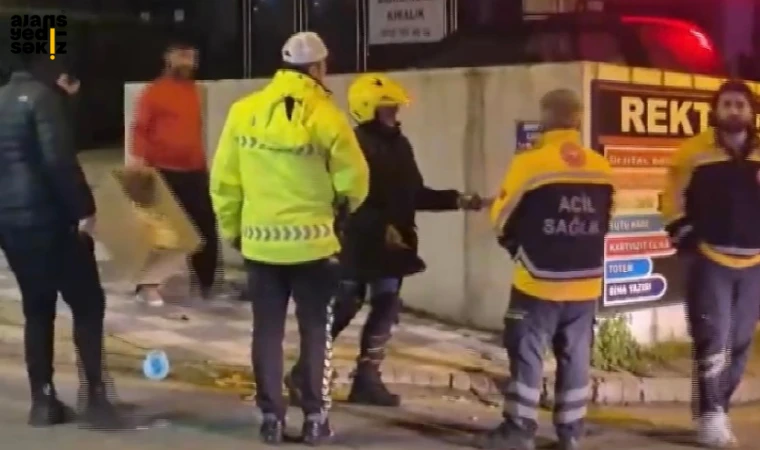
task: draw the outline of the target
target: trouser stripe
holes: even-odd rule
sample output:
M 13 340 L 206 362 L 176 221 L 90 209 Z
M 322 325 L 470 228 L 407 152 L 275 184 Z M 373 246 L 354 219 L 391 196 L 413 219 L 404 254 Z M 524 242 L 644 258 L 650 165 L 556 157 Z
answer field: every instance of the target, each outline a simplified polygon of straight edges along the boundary
M 325 335 L 326 336 L 325 349 L 325 355 L 323 371 L 322 388 L 323 410 L 325 414 L 329 412 L 332 406 L 332 397 L 331 393 L 334 367 L 332 366 L 333 350 L 332 328 L 334 320 L 334 313 L 335 297 L 332 297 L 328 303 L 326 312 L 327 316 Z

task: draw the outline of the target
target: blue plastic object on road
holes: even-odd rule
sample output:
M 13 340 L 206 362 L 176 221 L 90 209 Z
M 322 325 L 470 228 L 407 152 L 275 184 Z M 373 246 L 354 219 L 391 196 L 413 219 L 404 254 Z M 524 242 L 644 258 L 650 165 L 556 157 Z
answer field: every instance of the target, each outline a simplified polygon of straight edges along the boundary
M 170 365 L 167 354 L 163 351 L 159 350 L 152 350 L 147 354 L 143 364 L 143 371 L 146 378 L 158 381 L 165 379 L 168 375 L 170 370 Z

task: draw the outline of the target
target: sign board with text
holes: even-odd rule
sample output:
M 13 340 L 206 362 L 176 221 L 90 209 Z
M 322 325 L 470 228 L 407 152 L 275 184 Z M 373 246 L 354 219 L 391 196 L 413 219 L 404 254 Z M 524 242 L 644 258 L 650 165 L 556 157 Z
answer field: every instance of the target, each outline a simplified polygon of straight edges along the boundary
M 540 123 L 537 121 L 521 121 L 516 121 L 516 146 L 515 148 L 517 152 L 529 149 L 534 145 L 535 141 L 539 138 L 541 133 L 540 128 Z
M 368 40 L 369 45 L 432 43 L 442 40 L 446 34 L 446 0 L 368 0 L 369 35 Z

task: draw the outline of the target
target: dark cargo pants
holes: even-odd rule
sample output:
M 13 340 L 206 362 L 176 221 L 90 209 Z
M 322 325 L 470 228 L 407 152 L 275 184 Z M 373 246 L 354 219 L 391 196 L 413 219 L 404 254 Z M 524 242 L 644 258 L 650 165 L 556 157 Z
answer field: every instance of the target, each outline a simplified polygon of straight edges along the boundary
M 370 282 L 365 285 L 357 281 L 349 280 L 342 280 L 338 290 L 337 303 L 335 309 L 335 322 L 332 328 L 332 335 L 335 339 L 353 320 L 365 303 L 367 286 L 370 293 L 370 312 L 361 333 L 360 346 L 360 360 L 367 360 L 378 363 L 383 361 L 387 344 L 390 339 L 393 325 L 397 322 L 401 307 L 401 302 L 399 296 L 400 280 L 396 278 L 384 278 Z
M 257 405 L 265 416 L 275 416 L 282 421 L 285 417 L 286 405 L 283 395 L 283 344 L 288 305 L 291 295 L 295 301 L 300 340 L 300 351 L 303 375 L 301 379 L 302 407 L 306 417 L 326 416 L 331 406 L 330 382 L 332 378 L 332 342 L 330 331 L 332 325 L 336 270 L 332 261 L 327 259 L 307 263 L 290 265 L 277 265 L 246 261 L 250 297 L 252 301 L 253 315 L 253 334 L 252 355 L 255 381 L 257 388 L 256 397 Z
M 760 311 L 760 266 L 742 269 L 735 269 L 719 265 L 701 255 L 696 255 L 690 263 L 686 306 L 689 327 L 693 342 L 695 370 L 695 392 L 693 396 L 693 414 L 697 416 L 721 410 L 728 411 L 731 397 L 740 383 L 747 361 Z
M 543 377 L 543 352 L 550 344 L 556 359 L 557 365 L 553 419 L 559 438 L 577 438 L 581 436 L 590 392 L 589 371 L 594 318 L 598 300 L 563 302 L 547 301 L 526 294 L 516 289 L 512 289 L 509 307 L 505 317 L 504 343 L 510 360 L 510 380 L 505 393 L 504 417 L 507 424 L 518 432 L 533 436 L 536 432 Z

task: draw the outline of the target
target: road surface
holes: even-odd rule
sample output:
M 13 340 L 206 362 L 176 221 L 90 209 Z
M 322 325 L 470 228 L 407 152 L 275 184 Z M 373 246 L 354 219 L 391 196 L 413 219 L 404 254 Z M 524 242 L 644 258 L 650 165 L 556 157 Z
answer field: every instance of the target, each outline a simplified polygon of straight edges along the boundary
M 207 450 L 211 448 L 230 450 L 258 450 L 267 448 L 256 441 L 257 421 L 252 404 L 234 395 L 198 390 L 190 387 L 122 378 L 117 388 L 121 400 L 130 406 L 124 407 L 145 427 L 141 430 L 125 432 L 96 432 L 79 429 L 75 424 L 42 430 L 29 428 L 25 423 L 28 406 L 28 390 L 24 375 L 17 361 L 0 364 L 0 435 L 6 443 L 16 449 L 46 449 L 54 440 L 56 449 L 63 450 L 163 450 L 170 448 L 189 450 Z M 443 450 L 471 448 L 474 432 L 492 425 L 498 421 L 498 411 L 463 399 L 437 396 L 410 398 L 402 410 L 387 410 L 337 405 L 334 414 L 334 424 L 337 434 L 334 444 L 325 449 L 387 449 Z M 585 448 L 589 450 L 632 450 L 636 449 L 665 450 L 689 449 L 693 447 L 668 442 L 688 442 L 688 433 L 683 430 L 686 416 L 682 408 L 672 410 L 659 410 L 655 415 L 645 410 L 635 410 L 635 416 L 644 418 L 668 417 L 657 422 L 671 430 L 660 429 L 645 421 L 637 432 L 619 430 L 623 421 L 630 430 L 633 420 L 627 416 L 625 420 L 615 419 L 603 426 L 592 426 Z M 759 442 L 760 406 L 739 412 L 739 435 L 747 442 Z M 63 399 L 72 405 L 76 395 L 76 380 L 70 373 L 59 373 L 57 377 L 57 386 Z M 300 413 L 292 411 L 291 432 L 295 434 L 300 426 Z M 551 448 L 548 438 L 542 440 L 542 448 Z M 295 442 L 290 448 L 301 448 Z M 759 448 L 752 444 L 746 448 Z

